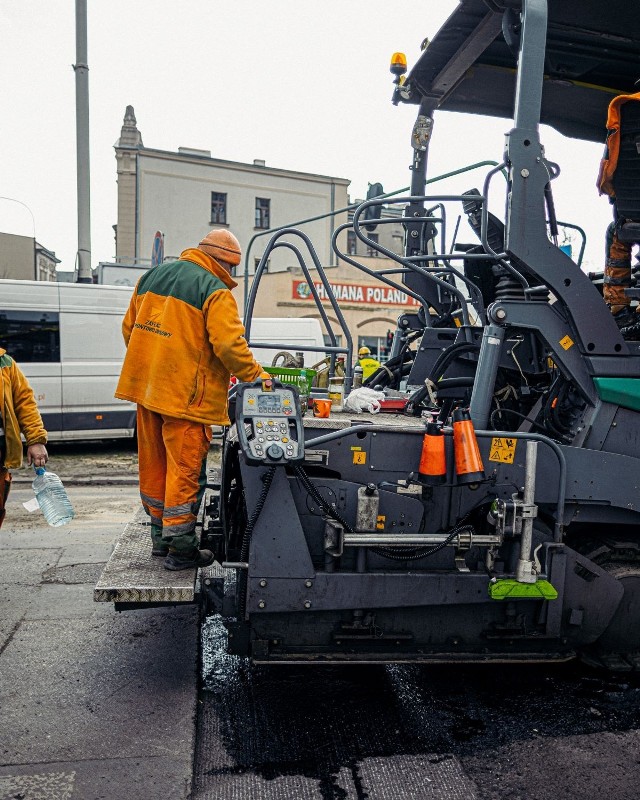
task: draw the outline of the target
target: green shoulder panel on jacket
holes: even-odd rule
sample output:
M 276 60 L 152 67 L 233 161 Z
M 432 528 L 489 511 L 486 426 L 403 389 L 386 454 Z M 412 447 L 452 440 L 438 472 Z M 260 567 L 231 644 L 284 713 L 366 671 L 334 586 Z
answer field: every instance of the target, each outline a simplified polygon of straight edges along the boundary
M 7 354 L 3 354 L 0 358 L 0 368 L 10 367 L 13 363 L 13 359 L 9 356 Z
M 206 300 L 213 292 L 227 288 L 221 280 L 195 263 L 187 261 L 176 261 L 156 266 L 143 275 L 138 284 L 138 297 L 149 291 L 161 296 L 175 298 L 201 310 Z

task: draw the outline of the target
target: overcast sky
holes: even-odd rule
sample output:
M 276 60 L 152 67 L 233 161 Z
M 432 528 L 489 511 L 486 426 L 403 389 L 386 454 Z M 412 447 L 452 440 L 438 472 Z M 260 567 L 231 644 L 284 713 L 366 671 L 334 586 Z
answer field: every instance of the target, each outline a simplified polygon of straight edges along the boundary
M 126 105 L 133 105 L 145 147 L 175 151 L 181 146 L 210 150 L 213 157 L 244 162 L 263 158 L 268 166 L 348 178 L 351 200 L 365 196 L 368 182 L 381 182 L 387 192 L 410 185 L 410 134 L 417 107 L 391 105 L 392 79 L 388 69 L 390 55 L 397 50 L 406 52 L 410 67 L 418 57 L 422 40 L 432 36 L 456 6 L 455 0 L 426 0 L 414 5 L 377 0 L 296 0 L 185 0 L 88 0 L 88 41 L 91 159 L 92 266 L 115 255 L 113 226 L 116 222 L 116 164 L 113 146 L 119 136 Z M 0 200 L 0 232 L 34 236 L 62 260 L 61 269 L 73 270 L 77 245 L 75 101 L 75 0 L 0 0 L 2 30 L 0 116 L 1 194 L 15 201 Z M 596 194 L 595 179 L 602 146 L 564 138 L 545 127 L 541 133 L 549 159 L 559 162 L 563 174 L 553 183 L 558 218 L 580 225 L 588 232 L 587 269 L 602 269 L 603 233 L 611 217 L 607 201 Z M 430 177 L 481 160 L 500 161 L 509 121 L 440 113 L 436 117 L 430 156 Z M 447 186 L 449 192 L 483 185 L 481 173 Z M 501 217 L 504 209 L 492 207 Z

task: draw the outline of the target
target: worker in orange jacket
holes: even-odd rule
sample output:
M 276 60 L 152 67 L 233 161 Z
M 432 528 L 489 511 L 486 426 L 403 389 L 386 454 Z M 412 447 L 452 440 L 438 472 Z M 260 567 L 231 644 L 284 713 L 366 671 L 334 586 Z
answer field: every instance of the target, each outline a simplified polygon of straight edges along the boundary
M 231 276 L 232 269 L 240 263 L 241 249 L 237 238 L 225 229 L 214 229 L 195 248 L 184 250 L 177 261 L 160 264 L 147 272 L 139 279 L 123 322 L 123 333 L 127 349 L 115 396 L 136 403 L 140 493 L 143 506 L 151 518 L 152 554 L 165 557 L 164 566 L 171 570 L 208 566 L 214 560 L 209 550 L 199 550 L 195 530 L 196 518 L 203 492 L 212 425 L 230 425 L 228 413 L 228 387 L 231 373 L 242 381 L 252 381 L 265 374 L 249 348 L 231 289 L 237 285 Z
M 0 347 L 0 528 L 6 515 L 5 507 L 11 484 L 11 475 L 8 469 L 21 467 L 23 462 L 23 448 L 21 434 L 25 437 L 27 448 L 27 464 L 43 468 L 49 458 L 46 447 L 47 434 L 29 382 L 15 361 L 8 355 L 4 349 Z

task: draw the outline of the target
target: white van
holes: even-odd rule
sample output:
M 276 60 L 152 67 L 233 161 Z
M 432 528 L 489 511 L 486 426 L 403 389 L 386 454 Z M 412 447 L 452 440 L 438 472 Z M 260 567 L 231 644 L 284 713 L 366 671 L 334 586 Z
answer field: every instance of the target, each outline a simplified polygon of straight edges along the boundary
M 256 318 L 251 321 L 248 339 L 256 360 L 265 366 L 270 366 L 275 356 L 280 352 L 284 350 L 293 354 L 302 346 L 307 346 L 323 348 L 325 344 L 321 326 L 319 320 L 310 318 L 288 318 Z M 312 366 L 320 361 L 325 356 L 325 352 L 307 351 L 304 354 L 304 363 L 306 367 Z M 272 343 L 286 345 L 275 349 L 269 349 L 254 346 L 261 343 Z
M 113 398 L 125 351 L 121 328 L 122 320 L 130 301 L 133 288 L 101 285 L 8 280 L 0 281 L 0 344 L 18 364 L 31 384 L 50 440 L 99 439 L 134 436 L 136 409 L 134 404 Z
M 135 435 L 136 409 L 134 404 L 113 398 L 125 352 L 121 326 L 134 287 L 105 285 L 43 282 L 0 279 L 0 344 L 17 362 L 32 386 L 50 440 L 75 440 L 131 437 Z M 256 342 L 289 342 L 287 351 L 295 352 L 297 345 L 323 346 L 323 340 L 319 322 L 311 319 L 257 318 L 251 322 L 251 339 Z M 269 364 L 278 350 L 261 350 L 256 347 L 254 354 L 261 363 Z M 320 360 L 324 353 L 305 353 L 305 363 L 308 367 Z

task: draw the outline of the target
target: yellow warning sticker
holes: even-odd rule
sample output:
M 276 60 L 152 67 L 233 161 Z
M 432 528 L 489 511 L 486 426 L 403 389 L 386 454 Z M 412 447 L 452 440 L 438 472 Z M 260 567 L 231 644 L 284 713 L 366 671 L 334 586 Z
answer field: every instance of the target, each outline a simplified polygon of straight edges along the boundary
M 358 451 L 354 450 L 353 455 L 353 465 L 362 465 L 366 464 L 366 458 L 367 454 L 366 451 Z
M 494 437 L 491 441 L 489 460 L 496 462 L 511 464 L 514 462 L 516 444 L 516 440 L 512 438 L 502 437 Z
M 561 339 L 559 343 L 564 350 L 567 350 L 571 348 L 574 344 L 574 342 L 569 335 L 567 335 Z
M 379 530 L 384 530 L 385 527 L 386 515 L 378 515 L 377 518 L 376 529 Z

